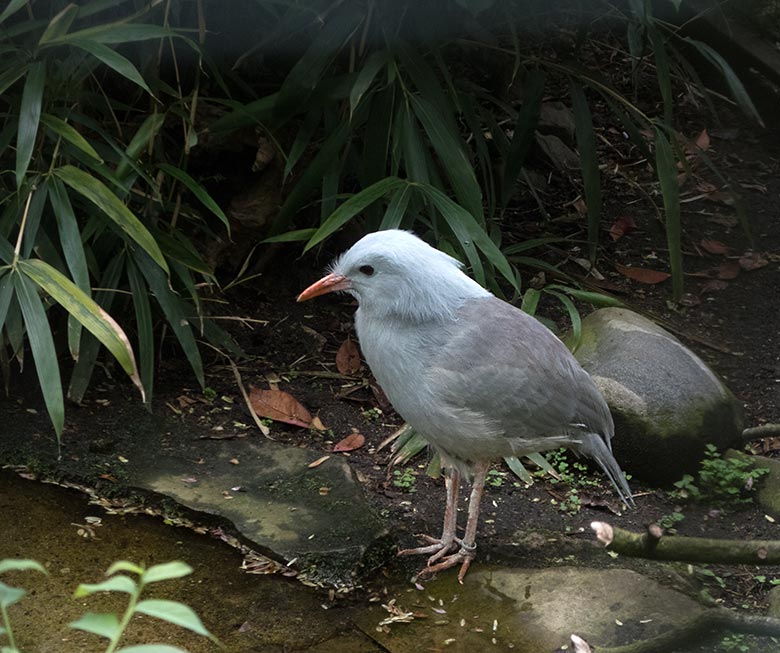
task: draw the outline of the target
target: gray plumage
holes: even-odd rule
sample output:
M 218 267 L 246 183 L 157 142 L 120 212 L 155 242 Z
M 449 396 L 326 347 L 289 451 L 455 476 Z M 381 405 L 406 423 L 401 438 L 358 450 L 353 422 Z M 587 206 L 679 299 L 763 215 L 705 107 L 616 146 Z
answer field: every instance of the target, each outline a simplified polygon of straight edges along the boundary
M 390 230 L 367 235 L 339 258 L 330 271 L 351 280 L 349 291 L 359 302 L 355 323 L 360 345 L 368 364 L 398 413 L 438 450 L 446 462 L 462 468 L 479 460 L 521 455 L 565 446 L 596 460 L 610 478 L 622 498 L 630 497 L 630 492 L 609 445 L 615 429 L 609 410 L 594 382 L 559 339 L 534 318 L 489 293 L 462 272 L 459 262 L 405 231 Z M 367 266 L 373 269 L 372 276 L 360 271 Z
M 537 320 L 497 298 L 463 273 L 459 262 L 405 231 L 389 230 L 366 235 L 336 261 L 328 275 L 300 293 L 299 302 L 333 291 L 349 291 L 360 303 L 354 321 L 363 355 L 396 410 L 439 452 L 447 468 L 444 522 L 441 538 L 423 536 L 428 545 L 399 551 L 399 555 L 429 554 L 422 576 L 460 565 L 458 577 L 461 583 L 475 555 L 480 501 L 490 461 L 501 457 L 518 456 L 565 446 L 594 459 L 606 473 L 624 502 L 633 503 L 626 480 L 610 450 L 614 429 L 609 409 L 594 383 L 561 341 Z M 457 536 L 457 508 L 461 474 L 474 471 L 464 536 Z

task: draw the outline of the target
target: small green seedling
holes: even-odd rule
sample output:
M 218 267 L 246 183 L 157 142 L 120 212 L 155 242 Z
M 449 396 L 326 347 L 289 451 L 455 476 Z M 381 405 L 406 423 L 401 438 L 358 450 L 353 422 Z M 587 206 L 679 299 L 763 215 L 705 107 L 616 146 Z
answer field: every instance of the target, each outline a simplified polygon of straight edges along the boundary
M 393 480 L 392 482 L 394 486 L 406 492 L 412 493 L 416 491 L 416 471 L 412 468 L 408 467 L 402 470 L 394 470 L 393 475 Z

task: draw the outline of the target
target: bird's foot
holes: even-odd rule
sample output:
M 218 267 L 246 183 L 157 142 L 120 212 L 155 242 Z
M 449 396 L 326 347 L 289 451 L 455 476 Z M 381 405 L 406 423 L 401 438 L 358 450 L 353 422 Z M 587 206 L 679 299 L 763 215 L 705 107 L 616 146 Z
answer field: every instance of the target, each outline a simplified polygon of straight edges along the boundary
M 462 584 L 465 576 L 472 562 L 476 556 L 476 545 L 467 546 L 461 541 L 461 547 L 457 552 L 445 557 L 440 561 L 433 565 L 434 555 L 428 561 L 428 566 L 420 571 L 417 576 L 422 577 L 430 576 L 436 573 L 450 568 L 460 564 L 460 569 L 458 573 L 458 581 Z M 441 555 L 435 556 L 437 560 Z
M 399 556 L 432 554 L 428 560 L 428 565 L 430 566 L 457 546 L 459 542 L 455 538 L 444 535 L 440 538 L 436 538 L 425 534 L 418 534 L 417 536 L 431 544 L 427 546 L 399 550 L 397 554 Z

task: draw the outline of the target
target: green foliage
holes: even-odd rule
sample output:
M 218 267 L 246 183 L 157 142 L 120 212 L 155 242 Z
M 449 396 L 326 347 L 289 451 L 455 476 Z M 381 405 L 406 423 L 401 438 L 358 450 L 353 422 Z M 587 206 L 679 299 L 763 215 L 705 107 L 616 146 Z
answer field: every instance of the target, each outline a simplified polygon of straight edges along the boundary
M 698 474 L 698 480 L 687 474 L 679 481 L 674 483 L 676 490 L 672 492 L 676 497 L 702 501 L 710 501 L 727 506 L 752 502 L 751 494 L 762 477 L 770 472 L 765 468 L 754 468 L 754 464 L 749 460 L 735 457 L 725 459 L 713 444 L 708 444 Z
M 685 517 L 682 513 L 675 511 L 665 515 L 658 519 L 657 523 L 669 534 L 674 534 L 677 532 L 676 525 L 683 521 Z
M 200 67 L 190 92 L 164 84 L 153 64 L 145 66 L 133 44 L 144 43 L 149 50 L 167 47 L 175 58 L 182 47 L 197 52 L 199 46 L 167 26 L 162 6 L 134 10 L 130 3 L 89 0 L 78 5 L 48 0 L 18 11 L 23 4 L 11 3 L 0 16 L 0 28 L 5 32 L 0 77 L 5 109 L 0 137 L 0 195 L 0 347 L 11 350 L 2 360 L 23 359 L 26 339 L 35 364 L 46 405 L 58 438 L 64 425 L 64 401 L 56 334 L 66 327 L 68 351 L 73 360 L 67 396 L 78 403 L 83 397 L 103 346 L 112 354 L 148 402 L 152 395 L 155 350 L 156 308 L 179 343 L 201 384 L 204 377 L 196 335 L 230 347 L 225 335 L 204 320 L 196 284 L 212 281 L 209 270 L 179 227 L 194 214 L 181 209 L 183 198 L 192 197 L 226 225 L 226 217 L 201 185 L 185 170 L 192 138 L 182 145 L 166 138 L 166 127 L 179 127 L 194 135 L 192 104 L 197 101 Z M 135 322 L 123 318 L 127 308 L 134 308 Z M 135 332 L 137 359 L 128 332 Z
M 192 573 L 192 567 L 182 562 L 172 562 L 155 565 L 147 569 L 126 561 L 113 563 L 106 573 L 107 579 L 99 583 L 78 585 L 73 598 L 80 599 L 101 592 L 112 592 L 128 595 L 128 606 L 122 615 L 88 612 L 69 626 L 109 640 L 104 653 L 187 653 L 183 649 L 168 645 L 132 645 L 118 649 L 119 643 L 133 617 L 140 614 L 153 617 L 181 627 L 216 641 L 214 637 L 203 625 L 196 613 L 186 605 L 177 601 L 141 598 L 146 586 L 153 583 L 181 578 Z M 0 627 L 0 635 L 7 637 L 8 645 L 2 647 L 3 653 L 21 653 L 16 646 L 7 608 L 21 600 L 26 594 L 25 590 L 11 587 L 0 582 L 0 610 L 4 630 Z M 33 570 L 48 573 L 39 563 L 31 560 L 9 560 L 0 560 L 0 573 L 11 571 Z
M 276 26 L 264 44 L 286 43 L 293 26 L 299 42 L 306 43 L 278 91 L 238 106 L 211 125 L 211 132 L 222 133 L 257 122 L 273 133 L 294 120 L 297 134 L 286 154 L 285 177 L 298 177 L 272 227 L 272 238 L 305 242 L 307 251 L 358 218 L 366 231 L 394 227 L 413 228 L 468 263 L 476 279 L 495 290 L 501 280 L 516 292 L 521 291 L 516 265 L 531 265 L 566 277 L 539 257 L 514 257 L 502 240 L 503 221 L 530 158 L 544 96 L 567 88 L 571 100 L 587 215 L 587 243 L 591 260 L 595 259 L 600 234 L 602 183 L 592 109 L 612 112 L 632 142 L 655 169 L 659 182 L 669 246 L 674 298 L 679 299 L 683 289 L 677 161 L 683 159 L 673 123 L 676 79 L 707 93 L 684 52 L 697 50 L 726 81 L 736 102 L 754 121 L 761 120 L 729 63 L 705 44 L 680 35 L 675 25 L 654 15 L 652 0 L 597 3 L 562 3 L 559 13 L 581 29 L 567 56 L 546 57 L 533 39 L 521 39 L 517 29 L 527 28 L 529 15 L 546 15 L 544 4 L 535 0 L 500 2 L 376 2 L 368 12 L 361 3 L 344 3 L 322 14 L 318 0 L 288 5 L 276 15 Z M 614 30 L 616 17 L 625 25 L 626 60 L 637 89 L 650 74 L 656 78 L 662 103 L 659 115 L 645 113 L 628 96 L 604 81 L 599 70 L 586 70 L 578 57 L 591 27 L 605 23 Z M 313 199 L 319 206 L 319 216 L 303 211 Z M 472 41 L 475 25 L 491 38 Z M 254 49 L 239 59 L 243 63 L 258 51 Z M 447 26 L 439 31 L 430 27 L 432 21 Z M 313 158 L 303 156 L 317 142 Z M 656 134 L 652 144 L 646 141 L 646 133 Z M 496 46 L 510 40 L 512 47 Z
M 417 472 L 412 468 L 408 467 L 401 470 L 397 469 L 393 471 L 393 478 L 392 482 L 394 486 L 406 492 L 412 493 L 416 492 L 416 480 Z

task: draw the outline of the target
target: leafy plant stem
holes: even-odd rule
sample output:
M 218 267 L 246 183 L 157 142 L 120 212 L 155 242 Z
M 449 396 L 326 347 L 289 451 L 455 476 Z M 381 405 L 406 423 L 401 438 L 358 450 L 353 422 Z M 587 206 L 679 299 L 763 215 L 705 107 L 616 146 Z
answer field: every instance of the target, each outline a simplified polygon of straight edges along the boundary
M 0 614 L 2 614 L 3 623 L 5 630 L 5 634 L 8 640 L 8 644 L 11 651 L 15 651 L 17 650 L 13 633 L 11 626 L 10 620 L 7 611 L 7 609 L 5 605 L 0 604 Z
M 120 622 L 120 625 L 115 634 L 111 639 L 104 653 L 114 653 L 124 632 L 135 612 L 136 605 L 143 589 L 143 578 L 142 576 L 135 590 L 130 596 L 129 602 Z

